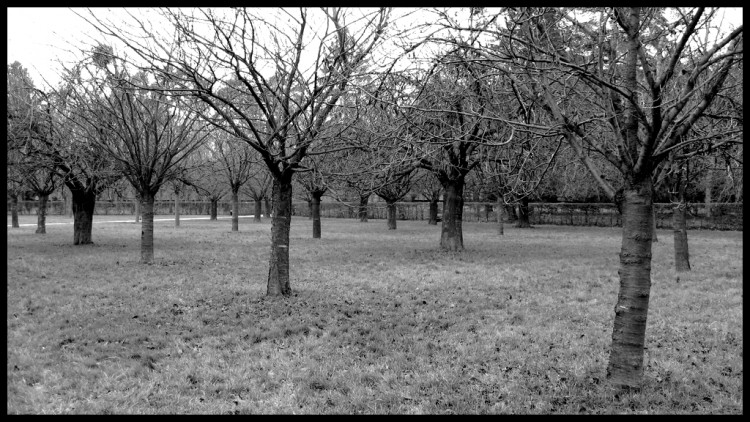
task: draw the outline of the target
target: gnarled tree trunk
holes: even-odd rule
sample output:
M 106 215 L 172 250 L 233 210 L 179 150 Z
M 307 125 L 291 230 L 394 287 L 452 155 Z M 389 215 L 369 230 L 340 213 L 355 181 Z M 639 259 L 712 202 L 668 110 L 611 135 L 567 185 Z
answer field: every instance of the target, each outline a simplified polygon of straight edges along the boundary
M 464 203 L 463 193 L 464 187 L 464 180 L 462 176 L 456 180 L 451 180 L 443 183 L 444 193 L 444 197 L 440 246 L 442 249 L 452 251 L 462 251 L 464 248 L 463 242 L 462 227 L 463 207 Z
M 632 386 L 639 385 L 642 379 L 645 337 L 651 282 L 650 278 L 652 241 L 651 240 L 653 211 L 651 178 L 647 176 L 624 189 L 622 199 L 622 216 L 623 224 L 619 274 L 620 280 L 620 287 L 616 306 L 611 351 L 607 372 L 607 377 L 614 386 Z
M 368 222 L 368 208 L 369 194 L 367 195 L 360 195 L 359 207 L 358 212 L 359 222 Z
M 74 221 L 74 245 L 93 244 L 92 237 L 93 217 L 95 206 L 96 195 L 93 190 L 77 190 L 71 190 L 73 215 Z
M 141 247 L 141 263 L 146 264 L 152 263 L 154 259 L 154 195 L 147 192 L 141 192 L 140 196 L 141 198 L 142 220 Z
M 46 213 L 47 209 L 48 195 L 44 194 L 45 195 L 39 195 L 37 215 L 38 216 L 37 227 L 35 233 L 40 234 L 46 234 Z
M 289 238 L 291 221 L 292 199 L 292 188 L 291 177 L 280 180 L 274 180 L 272 191 L 274 205 L 271 230 L 271 252 L 269 262 L 269 272 L 267 290 L 267 296 L 289 296 L 291 292 L 289 277 Z
M 690 271 L 689 254 L 686 221 L 687 204 L 682 200 L 674 205 L 673 210 L 674 252 L 675 250 L 675 270 L 681 272 L 686 271 Z

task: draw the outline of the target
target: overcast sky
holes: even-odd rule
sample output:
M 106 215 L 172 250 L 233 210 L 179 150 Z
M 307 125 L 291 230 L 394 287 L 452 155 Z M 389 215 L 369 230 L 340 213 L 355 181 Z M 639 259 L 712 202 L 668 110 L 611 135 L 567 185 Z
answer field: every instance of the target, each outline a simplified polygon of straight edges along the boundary
M 7 28 L 7 64 L 18 61 L 28 70 L 35 83 L 40 87 L 45 86 L 41 78 L 45 78 L 53 84 L 57 83 L 57 73 L 60 69 L 59 60 L 73 60 L 72 50 L 81 45 L 90 45 L 92 42 L 90 25 L 68 8 L 7 8 L 8 23 Z M 729 26 L 735 27 L 742 23 L 742 8 L 726 8 L 725 17 Z

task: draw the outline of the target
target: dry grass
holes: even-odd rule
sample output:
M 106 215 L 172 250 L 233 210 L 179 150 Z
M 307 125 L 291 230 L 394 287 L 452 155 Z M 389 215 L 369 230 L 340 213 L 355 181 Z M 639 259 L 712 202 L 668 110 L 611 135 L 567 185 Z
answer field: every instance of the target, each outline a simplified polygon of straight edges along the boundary
M 33 226 L 8 230 L 7 335 L 7 413 L 697 413 L 742 414 L 742 232 L 689 232 L 692 272 L 676 276 L 672 267 L 671 233 L 662 230 L 654 251 L 644 387 L 637 393 L 615 393 L 604 381 L 616 294 L 620 229 L 542 226 L 529 230 L 506 228 L 506 236 L 496 236 L 492 224 L 464 223 L 466 252 L 454 254 L 437 251 L 439 228 L 422 222 L 398 221 L 398 231 L 386 231 L 385 222 L 323 219 L 323 239 L 311 239 L 311 221 L 294 218 L 291 231 L 292 298 L 272 299 L 264 297 L 271 223 L 241 220 L 239 233 L 230 232 L 230 221 L 184 220 L 177 230 L 170 222 L 156 223 L 155 265 L 139 265 L 139 224 L 95 224 L 93 246 L 72 246 L 72 225 L 48 225 L 47 235 L 35 235 Z M 47 222 L 71 220 L 51 215 Z M 21 223 L 35 221 L 23 215 Z

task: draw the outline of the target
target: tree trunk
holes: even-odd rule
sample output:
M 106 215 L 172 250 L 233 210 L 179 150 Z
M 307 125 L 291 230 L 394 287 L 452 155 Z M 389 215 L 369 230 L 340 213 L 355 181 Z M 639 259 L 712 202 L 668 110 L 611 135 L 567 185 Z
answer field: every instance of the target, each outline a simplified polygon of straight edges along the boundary
M 486 204 L 484 205 L 485 215 L 485 222 L 489 222 L 489 214 L 490 216 L 492 206 L 490 204 Z
M 142 192 L 141 195 L 142 223 L 141 244 L 141 263 L 146 264 L 152 263 L 154 259 L 154 195 L 146 192 Z
M 531 228 L 529 217 L 529 201 L 528 197 L 523 197 L 520 201 L 518 208 L 518 218 L 516 226 L 518 228 Z
M 141 203 L 139 199 L 136 199 L 135 202 L 135 222 L 137 223 L 141 221 Z
M 607 378 L 615 386 L 639 387 L 642 379 L 645 336 L 651 281 L 650 277 L 652 243 L 651 239 L 653 211 L 651 177 L 646 177 L 639 182 L 628 187 L 623 191 L 622 214 L 622 241 L 619 272 L 620 286 L 615 313 L 611 350 L 607 372 Z
M 38 208 L 37 212 L 38 220 L 38 225 L 35 233 L 40 234 L 46 234 L 46 213 L 47 209 L 48 195 L 44 195 L 39 195 Z
M 453 180 L 443 183 L 444 191 L 444 197 L 440 246 L 442 249 L 452 251 L 462 251 L 464 248 L 463 242 L 462 225 L 463 209 L 464 201 L 463 197 L 464 181 L 463 177 L 457 180 Z
M 272 215 L 272 210 L 273 208 L 268 197 L 264 197 L 265 206 L 266 214 L 267 217 L 271 217 Z
M 214 200 L 215 199 L 211 199 L 210 202 L 210 220 L 217 220 L 218 208 L 218 199 Z
M 175 227 L 179 227 L 180 225 L 180 210 L 179 193 L 175 192 L 174 208 L 175 220 Z
M 93 217 L 95 206 L 96 196 L 93 190 L 71 190 L 72 202 L 72 207 L 74 222 L 74 245 L 78 245 L 93 244 L 92 235 Z
M 359 221 L 362 222 L 368 222 L 368 204 L 369 198 L 369 194 L 365 196 L 360 195 L 360 199 L 358 213 Z
M 238 231 L 239 204 L 238 193 L 239 189 L 233 190 L 231 197 L 232 212 L 231 219 L 232 223 L 232 227 L 231 231 Z
M 271 237 L 271 250 L 269 262 L 269 271 L 267 289 L 267 296 L 289 296 L 291 292 L 289 277 L 289 239 L 291 220 L 292 196 L 292 187 L 291 178 L 280 180 L 274 180 L 272 191 L 274 208 L 272 216 Z
M 687 205 L 683 200 L 674 205 L 673 210 L 674 252 L 675 250 L 675 268 L 677 272 L 690 271 L 688 243 L 686 224 L 686 217 Z
M 387 224 L 388 230 L 397 230 L 396 210 L 396 206 L 395 202 L 387 202 Z
M 438 201 L 436 198 L 435 200 L 431 200 L 429 203 L 429 217 L 428 224 L 431 225 L 437 225 L 438 209 Z
M 254 222 L 259 223 L 261 222 L 262 207 L 262 203 L 261 198 L 255 198 L 254 201 Z
M 19 228 L 18 207 L 18 194 L 14 193 L 12 194 L 11 195 L 11 212 L 12 228 Z
M 308 219 L 312 220 L 313 218 L 313 202 L 312 198 L 307 200 L 308 204 Z
M 504 235 L 504 225 L 503 206 L 502 199 L 498 199 L 497 201 L 496 210 L 496 214 L 498 230 L 498 235 Z
M 709 172 L 707 176 L 705 191 L 705 207 L 706 211 L 705 212 L 707 217 L 710 218 L 712 217 L 712 199 L 711 195 L 712 191 L 712 187 L 710 181 L 710 177 L 711 173 Z
M 320 208 L 321 198 L 322 194 L 313 194 L 312 199 L 311 206 L 311 214 L 313 222 L 313 238 L 321 238 L 321 225 Z

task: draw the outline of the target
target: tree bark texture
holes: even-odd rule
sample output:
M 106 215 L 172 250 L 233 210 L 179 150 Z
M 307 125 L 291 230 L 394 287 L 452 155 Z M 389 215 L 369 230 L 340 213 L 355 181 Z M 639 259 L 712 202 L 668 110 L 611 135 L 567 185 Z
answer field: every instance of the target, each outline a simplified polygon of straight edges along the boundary
M 397 213 L 396 206 L 395 202 L 387 202 L 387 224 L 388 230 L 397 230 L 397 219 L 396 221 Z
M 11 197 L 11 212 L 12 228 L 19 228 L 18 209 L 18 195 L 16 194 L 12 194 Z
M 141 203 L 142 215 L 141 222 L 142 226 L 141 241 L 141 258 L 140 262 L 144 264 L 149 264 L 153 262 L 154 256 L 154 196 L 150 193 L 145 193 L 141 192 Z
M 262 202 L 260 198 L 256 198 L 254 201 L 254 216 L 253 221 L 257 223 L 261 223 L 262 206 Z
M 519 228 L 532 228 L 529 219 L 529 201 L 528 197 L 523 197 L 520 201 L 518 205 L 518 217 L 516 227 Z
M 438 209 L 438 200 L 431 200 L 429 204 L 429 217 L 428 224 L 431 225 L 437 225 Z
M 231 199 L 232 213 L 231 219 L 232 223 L 232 227 L 231 231 L 238 231 L 239 213 L 239 208 L 238 189 L 232 191 Z
M 673 210 L 673 223 L 674 241 L 675 263 L 675 268 L 677 272 L 690 271 L 689 255 L 686 222 L 687 205 L 683 200 L 674 205 Z
M 40 234 L 46 234 L 46 213 L 47 209 L 48 195 L 39 195 L 37 215 L 38 217 L 37 228 L 35 233 Z
M 359 221 L 362 222 L 368 222 L 368 208 L 369 194 L 365 196 L 360 196 L 360 199 L 358 213 Z
M 497 227 L 498 231 L 498 235 L 504 235 L 504 222 L 503 209 L 504 207 L 501 199 L 497 199 L 496 211 Z
M 289 296 L 291 292 L 289 277 L 289 238 L 291 221 L 292 199 L 292 184 L 290 179 L 274 180 L 272 191 L 274 208 L 272 217 L 271 238 L 271 250 L 269 262 L 269 271 L 267 289 L 267 296 Z
M 211 200 L 210 207 L 210 220 L 217 220 L 218 208 L 218 200 Z
M 622 215 L 623 225 L 619 272 L 620 285 L 615 314 L 610 357 L 607 372 L 607 379 L 614 385 L 638 388 L 642 379 L 645 337 L 651 283 L 650 274 L 651 269 L 652 227 L 653 211 L 651 180 L 649 176 L 640 181 L 634 183 L 623 191 Z
M 308 202 L 308 219 L 312 220 L 313 218 L 313 201 L 312 199 L 308 199 L 307 204 Z
M 442 221 L 442 229 L 440 243 L 441 249 L 451 251 L 460 251 L 464 250 L 462 228 L 462 221 L 464 201 L 463 195 L 464 185 L 464 178 L 443 183 L 444 191 L 444 197 Z
M 312 203 L 311 214 L 313 222 L 312 228 L 313 230 L 312 236 L 315 240 L 321 238 L 321 225 L 320 208 L 321 198 L 322 194 L 318 194 L 312 193 Z
M 93 244 L 92 237 L 93 218 L 95 206 L 96 194 L 90 190 L 77 190 L 71 191 L 72 201 L 72 207 L 74 222 L 74 245 L 78 245 Z

